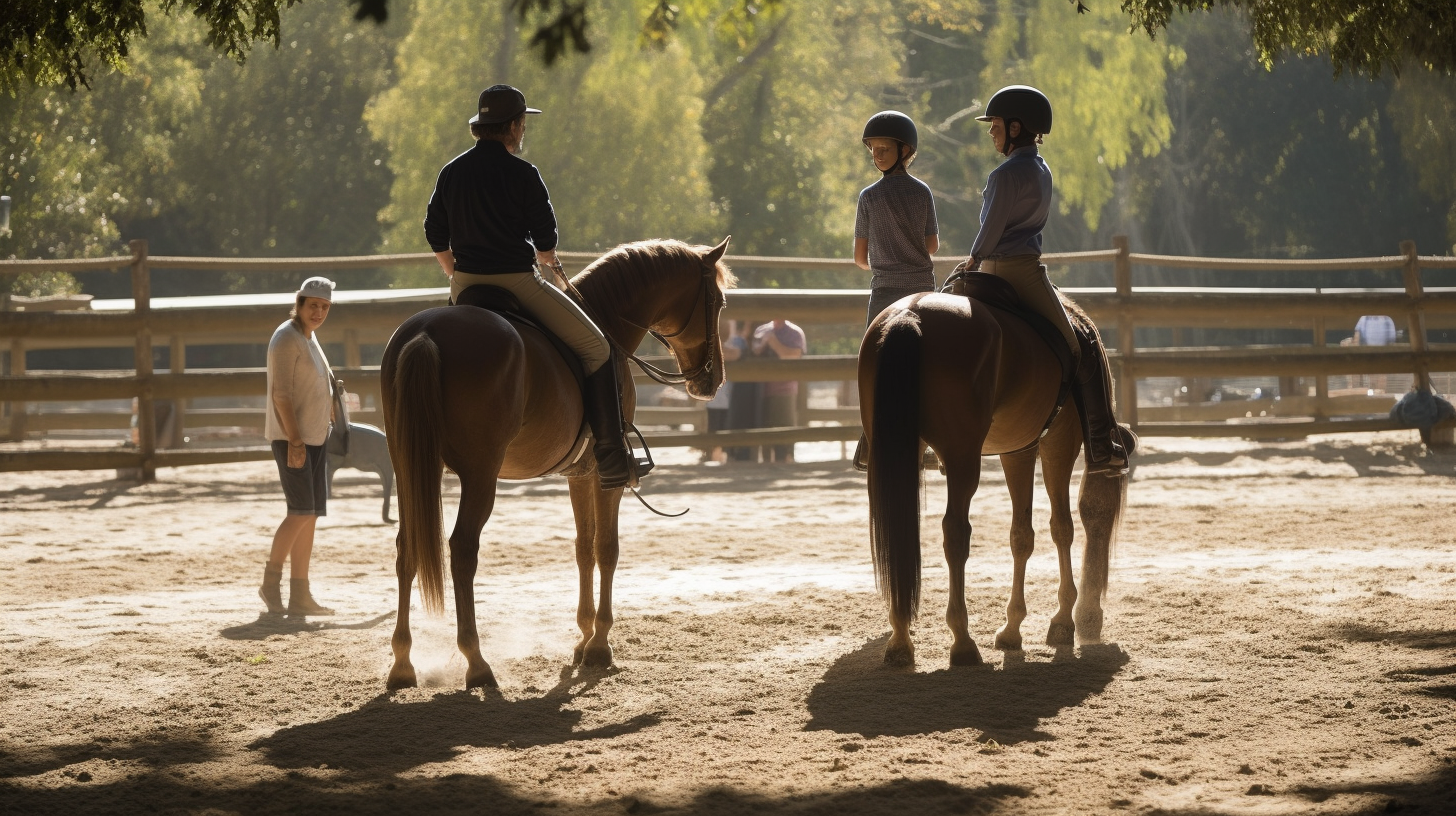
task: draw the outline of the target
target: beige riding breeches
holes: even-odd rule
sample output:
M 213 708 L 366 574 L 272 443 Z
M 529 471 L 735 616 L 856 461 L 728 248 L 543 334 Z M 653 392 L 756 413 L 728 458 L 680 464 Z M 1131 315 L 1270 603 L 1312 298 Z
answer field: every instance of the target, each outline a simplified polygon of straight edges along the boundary
M 980 271 L 992 274 L 1005 280 L 1011 284 L 1025 304 L 1033 311 L 1050 321 L 1063 335 L 1070 348 L 1074 358 L 1080 356 L 1080 347 L 1066 312 L 1048 278 L 1046 266 L 1040 264 L 1038 255 L 1020 255 L 1007 258 L 982 260 Z
M 604 334 L 576 303 L 563 292 L 543 279 L 537 271 L 484 275 L 456 271 L 451 277 L 450 289 L 452 303 L 467 287 L 479 284 L 494 286 L 508 290 L 516 296 L 527 313 L 566 343 L 581 359 L 585 373 L 589 375 L 595 372 L 611 358 L 611 346 Z

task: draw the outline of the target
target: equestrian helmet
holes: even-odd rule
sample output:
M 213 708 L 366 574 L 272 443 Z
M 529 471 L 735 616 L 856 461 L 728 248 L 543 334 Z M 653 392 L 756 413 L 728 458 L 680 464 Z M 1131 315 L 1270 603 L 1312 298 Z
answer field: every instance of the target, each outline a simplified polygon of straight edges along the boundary
M 915 123 L 908 115 L 897 111 L 889 110 L 874 114 L 865 124 L 862 137 L 862 141 L 872 138 L 890 138 L 908 145 L 914 153 L 918 148 L 918 135 Z
M 1011 85 L 998 90 L 989 100 L 983 115 L 976 117 L 979 121 L 989 121 L 993 118 L 1000 118 L 1007 121 L 1014 119 L 1021 121 L 1024 128 L 1036 134 L 1046 134 L 1050 132 L 1052 124 L 1052 109 L 1049 101 L 1043 93 L 1034 87 L 1023 85 Z

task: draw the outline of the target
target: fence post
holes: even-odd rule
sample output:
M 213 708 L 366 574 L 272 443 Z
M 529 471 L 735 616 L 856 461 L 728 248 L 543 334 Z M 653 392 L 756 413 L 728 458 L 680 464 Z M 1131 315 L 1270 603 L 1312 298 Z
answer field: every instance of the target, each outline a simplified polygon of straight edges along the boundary
M 1322 373 L 1315 376 L 1315 403 L 1314 418 L 1319 419 L 1326 419 L 1328 415 L 1328 375 Z M 1313 345 L 1317 348 L 1322 348 L 1326 346 L 1326 326 L 1325 321 L 1323 317 L 1314 319 L 1314 330 Z
M 1419 259 L 1414 241 L 1406 240 L 1400 243 L 1401 254 L 1405 256 L 1403 271 L 1405 289 L 1410 302 L 1408 314 L 1408 331 L 1409 341 L 1416 358 L 1415 372 L 1415 384 L 1418 389 L 1429 391 L 1431 384 L 1428 362 L 1426 359 L 1427 345 L 1424 310 L 1421 301 L 1424 295 L 1420 271 Z
M 15 441 L 23 441 L 26 430 L 27 403 L 21 402 L 11 402 L 10 409 L 9 438 Z M 13 338 L 10 347 L 10 376 L 22 376 L 26 374 L 26 353 L 24 341 L 19 338 Z
M 1134 328 L 1130 318 L 1132 276 L 1128 235 L 1114 235 L 1113 244 L 1118 253 L 1114 267 L 1114 281 L 1119 304 L 1118 313 L 1118 339 L 1119 363 L 1116 387 L 1118 411 L 1125 423 L 1134 429 L 1138 427 L 1137 394 L 1136 378 L 1132 375 L 1132 359 L 1135 353 Z
M 144 482 L 155 480 L 156 429 L 154 403 L 154 394 L 149 270 L 147 265 L 148 243 L 145 239 L 136 239 L 128 242 L 132 252 L 131 281 L 135 314 L 138 324 L 135 346 L 135 371 L 138 384 L 137 409 L 138 449 L 141 455 L 140 480 Z
M 181 446 L 186 438 L 186 416 L 189 398 L 179 398 L 173 401 L 173 409 L 172 413 L 173 429 L 172 438 L 167 441 L 169 446 Z M 185 362 L 186 346 L 181 334 L 174 333 L 170 338 L 169 359 L 169 371 L 174 374 L 180 374 L 185 373 Z

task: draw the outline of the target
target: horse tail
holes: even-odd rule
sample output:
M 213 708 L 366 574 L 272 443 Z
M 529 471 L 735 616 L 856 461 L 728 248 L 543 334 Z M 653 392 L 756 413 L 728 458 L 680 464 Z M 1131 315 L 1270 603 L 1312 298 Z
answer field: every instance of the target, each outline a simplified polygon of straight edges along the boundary
M 920 484 L 922 468 L 922 446 L 919 434 L 921 325 L 917 314 L 907 310 L 892 315 L 882 326 L 876 363 L 868 476 L 872 550 L 878 587 L 894 618 L 909 622 L 918 612 L 921 571 L 920 532 Z
M 403 345 L 396 362 L 392 412 L 394 421 L 388 439 L 399 496 L 399 554 L 407 570 L 418 575 L 422 603 L 427 613 L 442 613 L 444 591 L 442 502 L 441 493 L 444 414 L 440 383 L 441 358 L 438 345 L 422 331 Z

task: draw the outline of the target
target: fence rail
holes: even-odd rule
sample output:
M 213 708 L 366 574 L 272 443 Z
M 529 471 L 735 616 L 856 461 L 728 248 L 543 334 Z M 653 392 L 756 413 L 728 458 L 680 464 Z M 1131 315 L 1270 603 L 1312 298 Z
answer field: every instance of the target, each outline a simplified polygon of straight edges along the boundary
M 1338 414 L 1367 412 L 1380 401 L 1328 395 L 1327 378 L 1334 375 L 1407 373 L 1429 388 L 1431 371 L 1456 371 L 1456 344 L 1429 344 L 1427 329 L 1456 327 L 1456 291 L 1425 291 L 1422 269 L 1456 269 L 1456 257 L 1418 255 L 1413 242 L 1402 242 L 1400 255 L 1310 260 L 1192 258 L 1129 252 L 1127 238 L 1118 235 L 1112 249 L 1044 255 L 1047 265 L 1112 264 L 1114 287 L 1067 290 L 1107 333 L 1122 417 L 1145 435 L 1286 437 L 1392 428 L 1389 419 L 1339 419 Z M 148 256 L 146 240 L 131 241 L 132 255 L 93 259 L 0 261 L 0 278 L 36 270 L 63 271 L 129 270 L 133 297 L 130 311 L 0 311 L 0 343 L 8 346 L 12 371 L 0 379 L 0 401 L 10 406 L 9 439 L 22 439 L 27 431 L 118 428 L 131 414 L 75 411 L 29 415 L 26 403 L 136 399 L 137 450 L 0 450 L 0 470 L 139 468 L 148 479 L 157 467 L 270 458 L 265 447 L 159 450 L 153 421 L 155 401 L 263 395 L 267 378 L 262 370 L 186 371 L 183 361 L 187 344 L 259 343 L 280 321 L 278 305 L 153 309 L 150 269 L 254 271 L 321 271 L 434 265 L 431 254 L 274 259 L 246 259 Z M 1133 266 L 1245 271 L 1401 270 L 1402 288 L 1376 291 L 1268 290 L 1132 286 Z M 1225 406 L 1138 406 L 1136 381 L 1156 377 L 1248 377 L 1314 377 L 1316 394 L 1275 403 L 1248 403 L 1263 419 L 1239 416 L 1240 403 Z M 860 324 L 868 293 L 862 290 L 740 290 L 730 295 L 727 317 L 758 322 L 777 317 L 807 324 Z M 382 343 L 404 319 L 436 302 L 409 300 L 350 304 L 331 316 L 329 330 L 344 339 L 345 365 L 337 369 L 352 391 L 378 398 L 377 367 L 361 366 L 361 345 Z M 648 435 L 655 444 L 698 447 L 854 440 L 859 434 L 856 408 L 805 409 L 801 398 L 802 427 L 714 432 L 659 430 Z M 1138 349 L 1134 341 L 1137 327 L 1303 328 L 1312 332 L 1308 346 Z M 727 365 L 732 381 L 850 381 L 856 374 L 854 355 L 817 355 L 794 360 L 744 359 Z M 27 372 L 25 360 L 30 349 L 132 347 L 134 372 Z M 1326 328 L 1342 328 L 1364 314 L 1390 314 L 1406 323 L 1409 345 L 1375 348 L 1326 347 Z M 743 268 L 860 271 L 846 259 L 729 256 L 729 264 Z M 262 410 L 191 410 L 178 417 L 182 427 L 261 426 Z M 703 427 L 704 409 L 641 406 L 642 425 Z M 171 348 L 171 371 L 152 371 L 152 349 L 160 344 Z M 562 252 L 562 261 L 575 272 L 594 260 L 596 254 Z M 960 259 L 936 258 L 936 271 L 943 278 Z M 360 420 L 377 419 L 377 413 L 362 411 Z M 1449 424 L 1437 438 L 1449 442 Z

